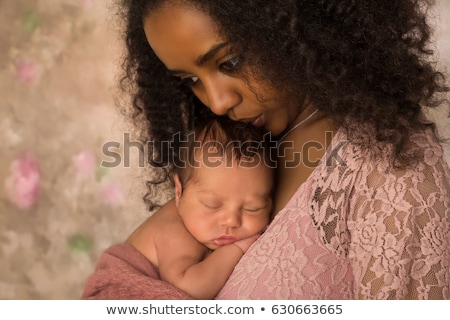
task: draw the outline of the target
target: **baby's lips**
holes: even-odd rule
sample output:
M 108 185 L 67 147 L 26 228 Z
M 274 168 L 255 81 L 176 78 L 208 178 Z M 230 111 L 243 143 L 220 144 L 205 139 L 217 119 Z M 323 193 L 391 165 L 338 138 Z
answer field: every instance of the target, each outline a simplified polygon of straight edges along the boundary
M 230 236 L 226 235 L 228 236 L 222 236 L 218 238 L 213 240 L 213 243 L 218 246 L 221 246 L 230 244 L 235 242 L 239 240 L 240 239 L 236 236 Z

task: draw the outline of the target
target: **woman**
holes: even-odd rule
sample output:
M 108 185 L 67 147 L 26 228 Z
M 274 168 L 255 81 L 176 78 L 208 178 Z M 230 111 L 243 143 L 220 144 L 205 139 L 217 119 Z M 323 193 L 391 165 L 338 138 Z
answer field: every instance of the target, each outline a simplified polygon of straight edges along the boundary
M 277 173 L 274 220 L 266 231 L 245 254 L 217 298 L 226 299 L 450 299 L 450 172 L 438 143 L 433 124 L 424 119 L 422 108 L 441 105 L 440 94 L 448 91 L 444 77 L 430 60 L 430 28 L 427 22 L 426 10 L 431 1 L 409 0 L 388 1 L 348 0 L 203 1 L 199 0 L 123 0 L 122 4 L 127 48 L 123 86 L 131 89 L 135 119 L 142 119 L 143 137 L 154 141 L 152 167 L 160 167 L 162 174 L 148 185 L 156 188 L 166 180 L 178 155 L 175 133 L 188 131 L 197 120 L 211 114 L 226 115 L 233 120 L 249 122 L 271 134 L 276 139 Z M 158 205 L 153 199 L 148 199 L 151 209 Z

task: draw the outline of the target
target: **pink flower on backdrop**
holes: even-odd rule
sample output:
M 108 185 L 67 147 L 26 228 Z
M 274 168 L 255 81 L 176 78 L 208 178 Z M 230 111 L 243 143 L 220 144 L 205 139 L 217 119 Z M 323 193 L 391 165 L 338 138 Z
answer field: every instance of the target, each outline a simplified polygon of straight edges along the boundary
M 11 174 L 5 181 L 5 190 L 8 197 L 16 206 L 22 209 L 27 209 L 32 207 L 37 202 L 40 191 L 40 183 L 41 177 L 39 164 L 35 157 L 29 154 L 25 154 L 12 162 L 10 168 Z
M 91 152 L 86 150 L 79 153 L 72 158 L 74 164 L 76 168 L 78 173 L 83 176 L 87 176 L 93 174 L 97 167 L 95 155 Z
M 36 64 L 30 61 L 22 61 L 17 65 L 16 70 L 17 78 L 18 78 L 20 82 L 27 84 L 34 82 L 36 78 L 37 72 Z
M 108 205 L 113 207 L 117 207 L 123 204 L 124 202 L 124 196 L 123 191 L 120 185 L 116 182 L 105 182 L 101 187 L 101 196 L 104 203 Z

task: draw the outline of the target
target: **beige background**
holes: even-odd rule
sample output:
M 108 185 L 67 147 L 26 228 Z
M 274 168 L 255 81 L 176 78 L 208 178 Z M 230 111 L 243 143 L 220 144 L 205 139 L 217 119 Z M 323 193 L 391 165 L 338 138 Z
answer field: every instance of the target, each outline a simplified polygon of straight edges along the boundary
M 111 244 L 124 240 L 131 230 L 148 215 L 141 201 L 142 187 L 139 170 L 135 168 L 136 161 L 132 162 L 133 168 L 100 169 L 99 164 L 105 158 L 100 150 L 106 141 L 123 141 L 122 134 L 129 129 L 116 110 L 114 102 L 115 77 L 120 49 L 113 21 L 114 17 L 108 6 L 112 0 L 0 0 L 0 299 L 79 299 L 84 279 L 92 272 L 97 256 Z M 4 186 L 16 169 L 10 169 L 13 162 L 23 158 L 24 153 L 31 155 L 40 168 L 39 194 L 33 206 L 23 209 L 9 199 Z M 438 41 L 437 46 L 444 64 L 450 65 L 450 0 L 441 0 L 436 19 Z M 442 132 L 450 135 L 450 122 L 442 113 L 434 112 L 431 116 L 439 120 Z

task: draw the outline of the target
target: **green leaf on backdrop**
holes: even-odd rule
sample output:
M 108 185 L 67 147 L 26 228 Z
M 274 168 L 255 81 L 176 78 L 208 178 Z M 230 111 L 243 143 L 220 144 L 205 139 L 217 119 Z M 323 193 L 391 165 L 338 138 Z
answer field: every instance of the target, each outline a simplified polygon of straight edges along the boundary
M 35 30 L 38 27 L 39 23 L 39 18 L 37 13 L 33 12 L 27 14 L 24 20 L 24 25 L 27 30 L 31 32 Z
M 68 240 L 68 244 L 71 250 L 73 251 L 84 252 L 88 252 L 90 251 L 92 247 L 92 243 L 91 239 L 86 236 L 79 234 L 71 236 Z

